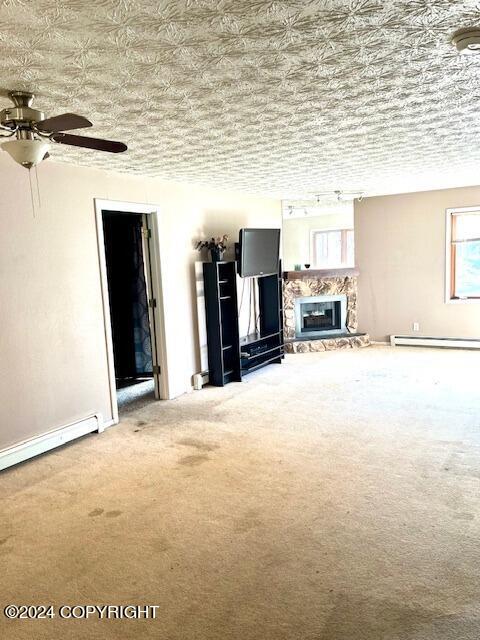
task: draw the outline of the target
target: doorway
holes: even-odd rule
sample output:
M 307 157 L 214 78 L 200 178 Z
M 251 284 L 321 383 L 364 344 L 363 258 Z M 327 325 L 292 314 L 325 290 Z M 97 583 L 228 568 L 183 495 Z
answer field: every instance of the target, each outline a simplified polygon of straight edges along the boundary
M 148 296 L 149 264 L 148 229 L 145 219 L 145 214 L 131 213 L 104 210 L 102 213 L 107 277 L 110 309 L 117 401 L 120 410 L 140 400 L 155 399 L 153 374 L 152 341 L 153 324 L 149 316 L 149 306 L 153 304 L 153 299 Z
M 156 219 L 158 212 L 144 206 L 102 201 L 96 201 L 100 265 L 104 303 L 105 329 L 109 367 L 110 392 L 112 403 L 112 424 L 118 421 L 118 411 L 124 412 L 156 399 L 168 397 L 161 367 L 164 334 L 162 325 L 163 307 L 160 292 L 159 249 Z

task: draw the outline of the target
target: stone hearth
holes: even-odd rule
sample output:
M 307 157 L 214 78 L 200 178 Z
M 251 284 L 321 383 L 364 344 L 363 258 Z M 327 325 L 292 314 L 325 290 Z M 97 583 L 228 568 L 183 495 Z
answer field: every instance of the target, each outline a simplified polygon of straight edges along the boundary
M 329 338 L 310 340 L 296 340 L 285 343 L 285 353 L 298 353 L 313 352 L 328 351 L 340 349 L 357 348 L 368 346 L 370 345 L 370 340 L 368 334 L 357 334 L 359 335 L 344 336 L 337 338 Z
M 353 270 L 285 272 L 284 277 L 283 295 L 284 299 L 284 324 L 285 352 L 290 353 L 313 351 L 321 351 L 369 346 L 370 342 L 368 334 L 357 334 L 357 278 L 358 272 Z M 349 334 L 305 340 L 296 338 L 295 327 L 295 299 L 300 297 L 321 296 L 332 296 L 335 295 L 347 295 L 347 311 L 346 324 Z

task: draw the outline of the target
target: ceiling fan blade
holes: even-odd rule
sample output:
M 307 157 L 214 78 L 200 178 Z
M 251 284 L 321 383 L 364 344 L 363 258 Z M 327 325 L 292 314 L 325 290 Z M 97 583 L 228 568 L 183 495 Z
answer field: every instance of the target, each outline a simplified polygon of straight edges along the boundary
M 91 127 L 92 123 L 85 117 L 71 113 L 65 113 L 44 120 L 37 123 L 36 127 L 39 131 L 50 132 L 54 132 L 67 131 L 82 128 Z
M 51 139 L 58 143 L 92 149 L 114 153 L 119 153 L 127 150 L 127 145 L 121 142 L 107 140 L 90 137 L 81 136 L 63 133 L 54 133 L 51 137 Z

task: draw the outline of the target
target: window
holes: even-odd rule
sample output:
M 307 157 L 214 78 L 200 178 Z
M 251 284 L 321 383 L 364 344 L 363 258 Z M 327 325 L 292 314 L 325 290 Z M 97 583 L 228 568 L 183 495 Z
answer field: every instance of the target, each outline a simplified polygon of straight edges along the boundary
M 451 210 L 447 212 L 447 227 L 448 231 L 447 238 L 447 266 L 449 264 L 449 270 L 447 267 L 447 292 L 449 300 L 459 300 L 480 299 L 480 210 Z
M 354 234 L 353 229 L 340 229 L 338 230 L 317 230 L 312 232 L 312 265 L 318 268 L 325 268 L 354 267 Z

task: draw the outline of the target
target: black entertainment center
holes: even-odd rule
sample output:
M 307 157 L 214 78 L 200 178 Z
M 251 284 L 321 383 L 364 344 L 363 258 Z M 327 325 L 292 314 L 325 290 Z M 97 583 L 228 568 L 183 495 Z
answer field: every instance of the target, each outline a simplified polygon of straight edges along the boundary
M 233 381 L 241 381 L 242 377 L 271 363 L 280 363 L 284 357 L 282 291 L 282 279 L 279 252 L 280 229 L 242 229 L 240 233 L 240 241 L 236 251 L 237 260 L 204 263 L 203 268 L 208 348 L 209 380 L 211 385 L 222 386 Z M 257 278 L 259 322 L 258 330 L 244 337 L 239 337 L 239 323 L 237 289 L 237 273 L 242 277 Z

